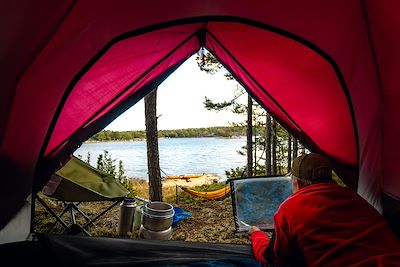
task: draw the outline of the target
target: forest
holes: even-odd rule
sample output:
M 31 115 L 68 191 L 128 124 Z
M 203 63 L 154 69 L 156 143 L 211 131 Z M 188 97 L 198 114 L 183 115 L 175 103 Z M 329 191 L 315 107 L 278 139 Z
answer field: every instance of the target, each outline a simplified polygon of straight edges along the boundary
M 219 127 L 197 128 L 178 129 L 172 130 L 159 130 L 157 133 L 159 138 L 172 138 L 195 137 L 237 137 L 246 135 L 246 127 L 242 126 L 221 126 Z M 116 131 L 104 130 L 91 137 L 88 141 L 100 141 L 121 141 L 138 140 L 142 140 L 146 139 L 146 131 Z

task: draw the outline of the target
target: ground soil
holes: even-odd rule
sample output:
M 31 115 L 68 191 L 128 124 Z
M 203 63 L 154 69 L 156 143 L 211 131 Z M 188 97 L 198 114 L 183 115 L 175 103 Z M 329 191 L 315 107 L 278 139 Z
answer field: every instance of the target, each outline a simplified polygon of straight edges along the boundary
M 192 213 L 192 218 L 185 218 L 185 220 L 179 223 L 178 227 L 174 230 L 172 238 L 175 240 L 181 240 L 193 242 L 212 242 L 225 243 L 250 244 L 248 237 L 246 233 L 236 233 L 233 219 L 232 206 L 230 199 L 229 198 L 222 201 L 209 201 L 186 204 L 176 204 L 186 211 Z
M 192 217 L 186 217 L 183 221 L 179 222 L 176 228 L 173 228 L 172 240 L 177 240 L 191 242 L 205 242 L 222 243 L 245 244 L 251 244 L 246 233 L 236 233 L 234 224 L 231 199 L 227 198 L 220 201 L 204 201 L 188 203 L 170 203 L 176 206 L 182 208 L 183 210 L 192 214 Z M 93 236 L 99 236 L 118 237 L 118 228 L 120 212 L 120 206 L 118 205 L 97 220 L 94 226 L 90 227 L 87 231 Z M 36 232 L 45 232 L 55 221 L 39 203 L 36 208 L 35 225 Z M 80 209 L 93 218 L 100 211 L 111 204 L 108 202 L 92 202 L 88 203 L 81 203 Z M 57 209 L 58 214 L 62 212 L 63 203 L 56 201 L 46 200 L 50 207 Z M 82 224 L 85 222 L 82 216 L 76 215 L 77 222 Z M 133 238 L 139 238 L 137 232 L 129 233 L 128 237 Z M 59 225 L 52 230 L 53 233 L 59 233 L 62 228 Z M 63 217 L 68 221 L 67 214 Z

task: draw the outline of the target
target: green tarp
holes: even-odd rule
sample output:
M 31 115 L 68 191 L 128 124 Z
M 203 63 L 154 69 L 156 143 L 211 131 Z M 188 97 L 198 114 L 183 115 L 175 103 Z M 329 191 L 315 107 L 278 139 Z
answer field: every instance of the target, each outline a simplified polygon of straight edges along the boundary
M 72 157 L 65 165 L 54 174 L 43 190 L 43 193 L 48 196 L 56 199 L 71 202 L 108 201 L 117 200 L 127 196 L 129 192 L 117 181 L 111 176 L 102 172 L 86 163 L 75 157 Z

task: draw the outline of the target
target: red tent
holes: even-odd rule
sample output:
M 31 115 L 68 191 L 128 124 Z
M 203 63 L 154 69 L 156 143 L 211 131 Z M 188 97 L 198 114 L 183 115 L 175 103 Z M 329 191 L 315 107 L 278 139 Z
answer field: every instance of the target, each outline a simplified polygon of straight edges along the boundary
M 336 170 L 349 185 L 382 212 L 382 193 L 394 199 L 400 199 L 400 174 L 398 153 L 400 142 L 396 137 L 400 131 L 396 118 L 400 108 L 400 56 L 398 48 L 400 44 L 400 2 L 393 0 L 382 1 L 368 0 L 325 0 L 284 1 L 265 0 L 243 1 L 222 0 L 118 1 L 92 0 L 83 1 L 50 0 L 46 1 L 0 1 L 1 48 L 0 133 L 1 147 L 0 228 L 9 222 L 31 192 L 40 189 L 52 173 L 80 144 L 102 128 L 158 85 L 183 62 L 203 46 L 214 54 L 259 103 L 269 110 L 272 115 L 294 135 L 313 150 L 324 154 L 337 166 Z

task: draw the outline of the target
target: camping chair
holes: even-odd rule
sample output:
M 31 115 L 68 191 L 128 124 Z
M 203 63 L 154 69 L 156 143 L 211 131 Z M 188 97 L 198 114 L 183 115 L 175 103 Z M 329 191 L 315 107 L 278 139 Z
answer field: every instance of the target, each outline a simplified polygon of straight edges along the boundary
M 77 158 L 73 156 L 65 165 L 54 174 L 42 190 L 43 194 L 51 199 L 64 202 L 64 210 L 59 214 L 52 210 L 38 194 L 36 198 L 50 214 L 57 220 L 47 231 L 49 233 L 58 222 L 65 228 L 63 233 L 74 234 L 83 233 L 90 236 L 90 234 L 86 229 L 109 210 L 124 200 L 130 192 L 126 189 L 111 176 L 102 172 Z M 94 202 L 97 201 L 110 201 L 114 202 L 109 207 L 93 218 L 91 218 L 87 215 L 79 208 L 79 204 L 83 202 Z M 81 214 L 86 221 L 83 225 L 77 223 L 75 215 L 77 213 Z M 66 223 L 61 217 L 68 212 L 70 215 L 70 222 Z

